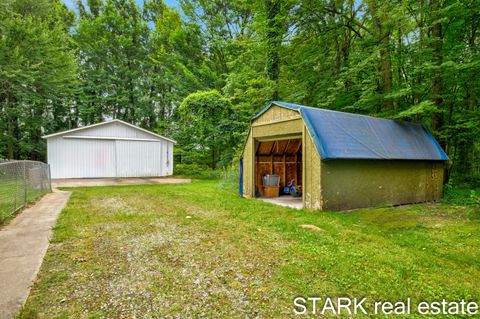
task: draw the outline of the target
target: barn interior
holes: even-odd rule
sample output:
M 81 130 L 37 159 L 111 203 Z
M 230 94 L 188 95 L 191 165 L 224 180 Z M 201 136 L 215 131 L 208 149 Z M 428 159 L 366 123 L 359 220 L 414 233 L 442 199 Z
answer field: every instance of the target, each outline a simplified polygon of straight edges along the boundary
M 284 206 L 298 208 L 302 208 L 302 196 L 295 197 L 290 194 L 284 194 L 283 189 L 292 181 L 296 188 L 302 190 L 302 138 L 293 138 L 287 139 L 264 141 L 257 141 L 255 151 L 255 185 L 257 196 L 265 199 L 265 201 Z M 263 179 L 265 175 L 279 175 L 279 190 L 278 195 L 267 194 Z

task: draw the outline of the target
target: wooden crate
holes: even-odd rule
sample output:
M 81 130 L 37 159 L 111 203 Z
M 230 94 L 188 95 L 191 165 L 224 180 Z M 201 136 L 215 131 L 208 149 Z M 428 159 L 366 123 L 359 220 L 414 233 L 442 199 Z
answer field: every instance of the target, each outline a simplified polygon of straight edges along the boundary
M 263 196 L 268 198 L 277 197 L 279 196 L 279 192 L 280 186 L 264 186 L 263 191 Z

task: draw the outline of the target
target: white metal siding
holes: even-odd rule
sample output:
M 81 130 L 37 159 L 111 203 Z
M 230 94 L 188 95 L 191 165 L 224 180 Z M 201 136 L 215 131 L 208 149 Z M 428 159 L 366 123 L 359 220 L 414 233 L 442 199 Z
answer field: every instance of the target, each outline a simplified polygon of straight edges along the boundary
M 129 138 L 143 138 L 152 139 L 156 138 L 152 135 L 147 133 L 128 126 L 121 123 L 111 123 L 111 124 L 94 127 L 70 133 L 67 135 L 84 136 L 96 136 L 106 137 Z
M 52 178 L 73 178 L 108 177 L 114 177 L 116 173 L 115 168 L 115 141 L 109 140 L 91 140 L 63 139 L 62 137 L 48 140 L 48 161 L 51 166 L 51 172 Z
M 162 170 L 162 142 L 134 141 L 129 141 L 117 140 L 116 143 L 117 165 L 117 177 L 138 177 L 161 176 L 165 175 Z
M 51 166 L 52 178 L 84 178 L 107 177 L 147 177 L 172 175 L 173 169 L 173 143 L 169 141 L 141 131 L 120 123 L 111 124 L 87 129 L 53 137 L 47 138 L 47 152 L 48 162 Z M 143 139 L 149 140 L 122 140 L 122 138 Z M 105 136 L 109 139 L 101 139 Z M 86 136 L 91 138 L 81 138 Z

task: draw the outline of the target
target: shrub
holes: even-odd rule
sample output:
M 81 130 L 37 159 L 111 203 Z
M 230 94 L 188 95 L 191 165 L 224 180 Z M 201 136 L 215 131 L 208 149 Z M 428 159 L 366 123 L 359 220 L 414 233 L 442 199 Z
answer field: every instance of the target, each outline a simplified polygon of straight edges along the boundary
M 480 187 L 480 174 L 476 173 L 477 174 L 464 175 L 454 176 L 453 180 L 455 184 L 459 186 L 463 186 L 472 188 L 476 188 Z
M 476 189 L 457 187 L 453 186 L 453 182 L 450 182 L 445 185 L 444 192 L 444 201 L 450 203 L 458 205 L 464 205 L 480 207 L 480 189 Z
M 223 168 L 219 170 L 219 175 L 221 182 L 219 183 L 219 187 L 223 189 L 228 189 L 232 191 L 238 190 L 239 176 L 239 174 L 238 165 L 230 165 L 228 166 Z
M 211 169 L 211 168 L 197 164 L 176 164 L 174 168 L 174 174 L 177 176 L 183 176 L 191 178 L 202 179 L 218 179 L 221 171 Z
M 212 169 L 207 166 L 203 166 L 198 164 L 176 164 L 174 168 L 174 172 L 175 176 L 185 177 L 199 179 L 214 179 L 221 180 L 220 187 L 224 188 L 235 189 L 238 185 L 238 177 L 239 179 L 238 165 L 230 165 L 226 167 L 219 169 Z

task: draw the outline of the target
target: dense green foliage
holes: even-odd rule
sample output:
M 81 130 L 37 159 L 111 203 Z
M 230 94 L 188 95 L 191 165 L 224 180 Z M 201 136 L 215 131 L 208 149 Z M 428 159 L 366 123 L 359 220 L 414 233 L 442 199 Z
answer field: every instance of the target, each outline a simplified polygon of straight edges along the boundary
M 162 0 L 146 0 L 142 8 L 133 0 L 79 0 L 77 13 L 70 11 L 58 0 L 6 0 L 0 6 L 0 131 L 0 156 L 18 158 L 45 158 L 44 143 L 39 139 L 42 134 L 117 117 L 179 140 L 177 160 L 216 167 L 227 165 L 238 154 L 250 117 L 272 99 L 352 112 L 425 123 L 429 126 L 452 160 L 450 171 L 459 179 L 477 181 L 480 169 L 480 112 L 478 107 L 480 96 L 480 42 L 478 35 L 480 24 L 480 2 L 473 0 L 382 1 L 378 0 L 270 0 L 256 1 L 234 0 L 180 0 L 178 9 L 167 7 Z
M 175 131 L 174 136 L 181 147 L 181 151 L 176 155 L 180 161 L 193 163 L 208 164 L 214 168 L 220 164 L 224 166 L 232 162 L 234 154 L 231 146 L 237 144 L 242 140 L 238 138 L 238 133 L 246 129 L 245 125 L 238 121 L 238 112 L 235 111 L 229 100 L 223 97 L 219 92 L 215 91 L 200 91 L 187 96 L 177 110 L 175 121 L 177 127 Z
M 43 131 L 57 131 L 62 125 L 59 121 L 62 117 L 68 116 L 70 104 L 74 101 L 77 84 L 77 62 L 72 49 L 72 40 L 69 34 L 69 28 L 72 24 L 74 16 L 57 0 L 13 1 L 8 0 L 0 2 L 0 130 L 1 134 L 0 145 L 0 156 L 10 158 L 29 158 L 36 159 L 43 158 L 45 153 L 44 143 L 39 142 Z

